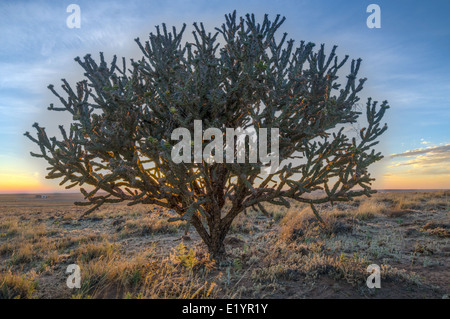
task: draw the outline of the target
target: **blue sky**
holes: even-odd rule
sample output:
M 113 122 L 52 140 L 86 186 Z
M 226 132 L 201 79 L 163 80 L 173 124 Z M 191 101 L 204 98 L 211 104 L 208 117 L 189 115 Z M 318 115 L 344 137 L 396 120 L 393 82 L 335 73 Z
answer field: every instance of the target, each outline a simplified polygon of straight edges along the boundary
M 62 77 L 74 82 L 83 76 L 73 57 L 91 53 L 94 57 L 102 50 L 108 58 L 115 54 L 129 58 L 141 56 L 133 38 L 145 39 L 154 26 L 165 22 L 169 25 L 181 26 L 184 21 L 191 27 L 193 21 L 203 21 L 210 30 L 224 22 L 224 14 L 237 10 L 238 14 L 254 13 L 261 19 L 266 12 L 273 17 L 278 13 L 287 18 L 280 32 L 288 32 L 290 38 L 326 44 L 328 48 L 338 44 L 338 55 L 364 59 L 359 76 L 368 78 L 361 101 L 370 96 L 377 100 L 388 100 L 391 106 L 386 118 L 390 130 L 382 137 L 380 149 L 387 158 L 372 168 L 379 188 L 450 188 L 450 100 L 448 96 L 450 89 L 450 24 L 447 16 L 450 11 L 450 1 L 397 1 L 358 0 L 344 1 L 319 0 L 311 1 L 133 1 L 16 1 L 0 2 L 0 191 L 5 191 L 6 180 L 15 179 L 17 185 L 26 183 L 56 189 L 54 184 L 44 180 L 45 163 L 28 155 L 33 146 L 23 135 L 36 121 L 48 128 L 49 133 L 56 132 L 57 125 L 65 119 L 64 115 L 47 111 L 48 103 L 57 102 L 46 87 L 51 83 L 58 87 Z M 67 6 L 73 2 L 81 7 L 81 29 L 70 29 L 66 26 Z M 366 26 L 367 6 L 373 2 L 381 7 L 381 29 L 370 29 Z

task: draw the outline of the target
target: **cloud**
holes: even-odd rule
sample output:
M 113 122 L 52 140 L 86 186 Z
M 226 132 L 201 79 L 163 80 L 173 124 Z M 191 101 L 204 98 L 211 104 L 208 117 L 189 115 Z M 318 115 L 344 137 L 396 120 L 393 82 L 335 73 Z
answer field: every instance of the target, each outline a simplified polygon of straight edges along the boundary
M 423 170 L 423 174 L 432 175 L 450 175 L 450 168 L 431 168 L 429 169 L 425 169 Z
M 33 64 L 29 63 L 0 63 L 0 69 L 4 72 L 4 76 L 0 76 L 0 88 L 4 91 L 9 90 L 14 94 L 2 94 L 2 100 L 7 95 L 14 95 L 14 97 L 19 99 L 25 95 L 28 97 L 32 94 L 40 94 L 48 84 L 49 79 L 53 78 L 58 74 L 58 70 L 56 68 L 52 69 L 47 64 L 37 63 Z M 18 96 L 17 92 L 11 90 L 21 90 L 22 96 Z
M 390 158 L 403 157 L 411 157 L 424 154 L 428 154 L 430 156 L 439 156 L 443 155 L 446 156 L 450 156 L 450 144 L 445 144 L 447 145 L 430 147 L 420 149 L 410 150 L 407 151 L 402 153 L 390 155 Z
M 390 162 L 383 173 L 382 177 L 385 188 L 396 188 L 401 189 L 405 188 L 414 189 L 448 189 L 450 186 L 450 144 L 446 143 L 443 145 L 433 146 L 415 149 L 396 154 L 391 154 L 387 160 Z
M 385 176 L 398 176 L 400 175 L 413 177 L 414 176 L 427 176 L 431 179 L 448 175 L 450 175 L 450 144 L 444 144 L 446 145 L 428 147 L 419 149 L 409 150 L 405 152 L 391 155 L 390 158 L 393 159 L 404 157 L 407 159 L 396 161 L 388 167 L 389 170 Z

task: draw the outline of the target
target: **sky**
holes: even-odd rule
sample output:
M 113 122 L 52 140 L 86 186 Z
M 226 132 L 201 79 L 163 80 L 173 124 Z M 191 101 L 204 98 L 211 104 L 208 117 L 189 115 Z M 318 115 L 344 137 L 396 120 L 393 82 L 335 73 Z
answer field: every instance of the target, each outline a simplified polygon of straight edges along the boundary
M 386 157 L 369 169 L 375 179 L 373 186 L 379 189 L 450 189 L 450 77 L 450 23 L 447 16 L 450 11 L 450 1 L 360 0 L 269 1 L 265 0 L 227 1 L 151 1 L 34 1 L 6 0 L 0 2 L 0 193 L 64 191 L 57 181 L 45 180 L 46 164 L 44 160 L 30 157 L 29 153 L 36 146 L 23 135 L 36 122 L 46 127 L 50 136 L 56 135 L 57 124 L 66 123 L 69 115 L 47 111 L 48 104 L 58 102 L 47 88 L 50 83 L 59 88 L 62 77 L 73 83 L 83 78 L 82 70 L 73 58 L 91 53 L 95 58 L 101 50 L 109 60 L 115 54 L 120 57 L 137 58 L 141 56 L 134 39 L 139 36 L 143 41 L 161 23 L 180 27 L 184 21 L 190 29 L 193 22 L 202 22 L 211 30 L 225 22 L 224 15 L 237 9 L 238 16 L 253 12 L 261 21 L 266 12 L 273 19 L 277 13 L 287 18 L 279 33 L 285 32 L 298 43 L 302 40 L 325 44 L 327 49 L 338 44 L 337 56 L 349 55 L 363 60 L 359 76 L 369 78 L 360 96 L 362 104 L 370 96 L 375 100 L 388 100 L 391 107 L 384 118 L 390 128 L 380 139 L 379 151 Z M 374 3 L 380 7 L 381 28 L 368 28 L 366 22 L 371 12 L 367 12 L 368 5 Z M 81 13 L 80 28 L 68 28 L 66 20 L 72 14 L 66 10 L 70 4 L 78 5 Z

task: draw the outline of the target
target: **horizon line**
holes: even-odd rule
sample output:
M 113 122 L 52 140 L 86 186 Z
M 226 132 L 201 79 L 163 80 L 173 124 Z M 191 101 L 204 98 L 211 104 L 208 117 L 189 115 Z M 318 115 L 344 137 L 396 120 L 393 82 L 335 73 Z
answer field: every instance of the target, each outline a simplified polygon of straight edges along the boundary
M 81 192 L 71 191 L 65 191 L 33 192 L 29 192 L 25 191 L 21 192 L 4 192 L 0 191 L 0 195 L 33 195 L 52 194 L 56 195 L 57 194 L 81 194 L 82 196 Z M 422 189 L 412 188 L 402 188 L 394 189 L 385 188 L 383 189 L 372 189 L 378 192 L 396 192 L 407 191 L 409 192 L 420 191 L 424 192 L 429 191 L 449 191 L 450 189 L 450 188 L 426 188 Z M 105 193 L 107 192 L 103 192 L 99 191 L 99 193 Z

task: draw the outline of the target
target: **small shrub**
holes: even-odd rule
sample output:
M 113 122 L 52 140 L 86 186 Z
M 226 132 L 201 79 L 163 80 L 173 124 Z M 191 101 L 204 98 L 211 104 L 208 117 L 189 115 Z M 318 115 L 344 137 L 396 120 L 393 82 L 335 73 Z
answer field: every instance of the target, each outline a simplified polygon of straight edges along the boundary
M 356 210 L 353 215 L 356 219 L 361 220 L 368 220 L 380 215 L 386 210 L 386 206 L 382 203 L 368 200 L 363 202 L 362 202 Z
M 30 279 L 23 275 L 18 275 L 11 272 L 11 270 L 6 271 L 0 272 L 0 299 L 26 299 L 35 298 L 34 294 L 36 289 L 38 285 L 37 280 L 36 282 L 33 275 Z
M 72 255 L 74 257 L 78 260 L 84 261 L 84 262 L 92 260 L 97 258 L 104 257 L 111 255 L 115 251 L 116 247 L 114 245 L 107 242 L 102 243 L 89 243 L 79 247 Z

